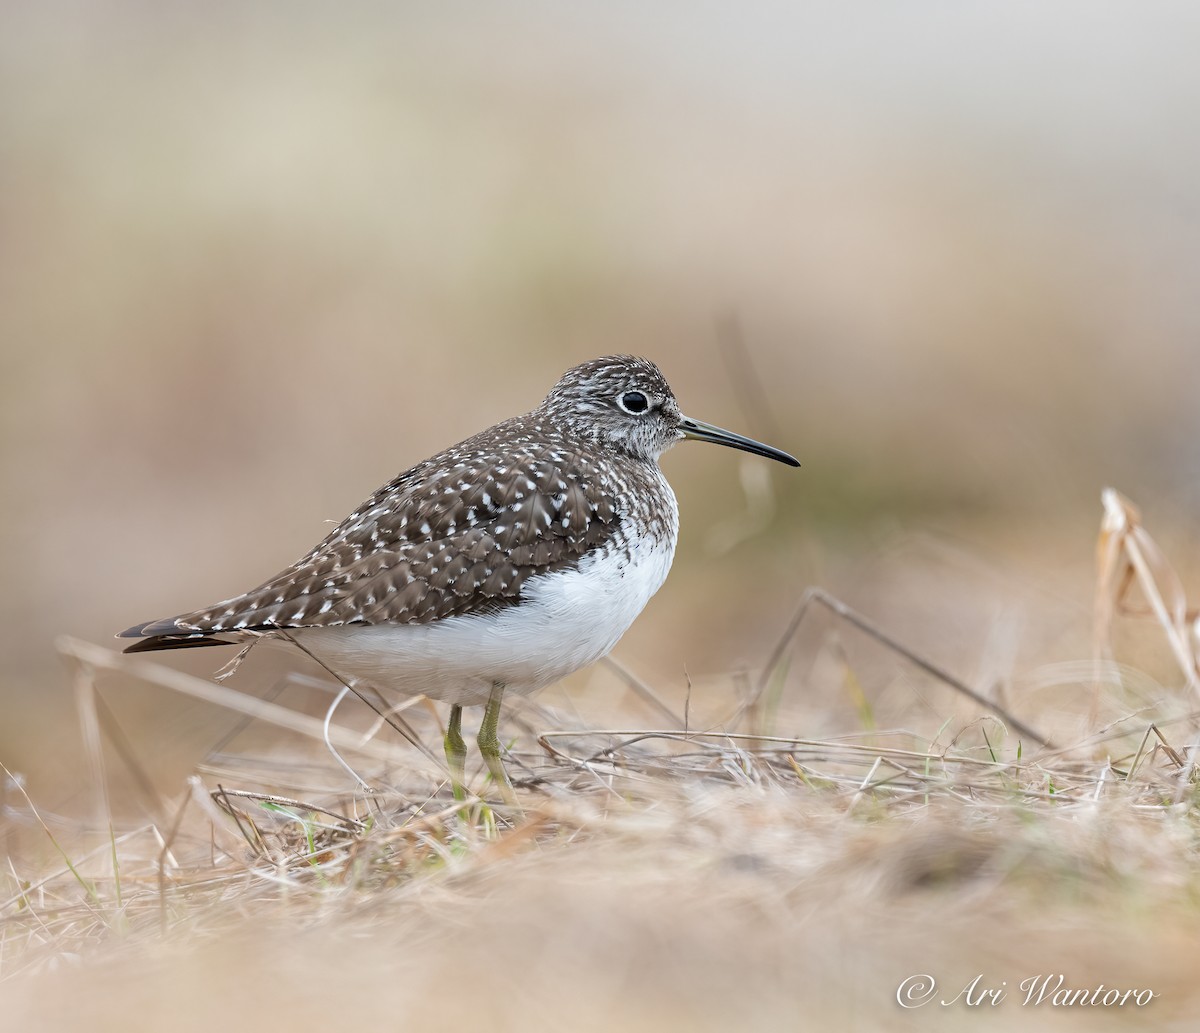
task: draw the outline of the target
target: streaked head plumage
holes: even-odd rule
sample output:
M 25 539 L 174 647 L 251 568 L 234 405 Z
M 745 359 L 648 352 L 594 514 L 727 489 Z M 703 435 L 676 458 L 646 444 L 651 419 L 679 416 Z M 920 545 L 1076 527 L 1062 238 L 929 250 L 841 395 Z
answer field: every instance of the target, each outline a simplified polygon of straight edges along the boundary
M 641 459 L 655 461 L 661 453 L 685 436 L 681 429 L 682 416 L 674 395 L 659 367 L 648 359 L 627 355 L 614 355 L 588 361 L 572 368 L 563 375 L 539 407 L 538 413 L 584 437 L 599 441 Z
M 566 371 L 534 414 L 576 434 L 643 461 L 656 462 L 661 454 L 678 441 L 687 438 L 721 444 L 793 466 L 800 465 L 792 456 L 771 446 L 684 415 L 659 367 L 648 359 L 626 355 L 617 355 L 591 360 Z

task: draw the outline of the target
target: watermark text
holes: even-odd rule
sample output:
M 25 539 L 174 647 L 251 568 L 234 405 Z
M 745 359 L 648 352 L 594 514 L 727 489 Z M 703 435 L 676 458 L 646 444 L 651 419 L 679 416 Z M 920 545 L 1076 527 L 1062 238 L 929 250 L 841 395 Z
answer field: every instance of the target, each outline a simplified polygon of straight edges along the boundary
M 932 1004 L 944 1007 L 989 1008 L 1012 1002 L 1022 1007 L 1085 1007 L 1102 1008 L 1145 1007 L 1160 995 L 1150 988 L 1125 988 L 1111 987 L 1102 983 L 1088 987 L 1071 985 L 1064 974 L 1058 973 L 1032 975 L 1018 980 L 988 980 L 982 972 L 964 984 L 942 987 L 931 974 L 919 973 L 904 978 L 896 989 L 896 1000 L 901 1007 L 908 1009 L 920 1008 Z

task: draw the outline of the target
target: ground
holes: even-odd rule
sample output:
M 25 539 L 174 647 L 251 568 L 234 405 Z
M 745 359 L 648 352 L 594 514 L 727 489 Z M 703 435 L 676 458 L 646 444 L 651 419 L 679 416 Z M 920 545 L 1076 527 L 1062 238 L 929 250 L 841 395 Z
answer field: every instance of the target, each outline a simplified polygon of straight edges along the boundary
M 678 702 L 615 667 L 598 669 L 588 682 L 511 705 L 505 727 L 521 807 L 506 807 L 477 772 L 469 805 L 454 802 L 435 752 L 426 758 L 362 708 L 337 711 L 339 753 L 372 789 L 362 788 L 319 739 L 332 688 L 314 680 L 279 683 L 273 700 L 83 642 L 59 644 L 79 662 L 81 713 L 96 742 L 93 788 L 109 787 L 96 825 L 114 821 L 112 840 L 40 812 L 13 783 L 8 788 L 10 863 L 3 955 L 6 1028 L 77 1029 L 318 1028 L 349 1021 L 375 1028 L 615 1028 L 1064 1029 L 1189 1029 L 1196 1006 L 1199 814 L 1187 720 L 1191 689 L 1159 686 L 1147 702 L 1148 676 L 1108 660 L 1077 667 L 1076 698 L 1017 683 L 984 708 L 926 670 L 810 601 L 760 670 L 692 686 Z M 148 744 L 124 738 L 116 701 L 138 681 L 205 696 L 209 708 L 241 708 L 183 784 L 158 785 Z M 817 693 L 831 660 L 858 730 L 808 739 L 786 728 L 805 708 L 788 704 L 792 692 Z M 424 743 L 437 743 L 439 713 L 417 702 L 399 715 Z M 876 716 L 893 710 L 919 728 L 940 702 L 947 717 L 928 733 L 882 729 Z M 1145 534 L 1106 535 L 1122 564 Z M 1056 740 L 1045 747 L 1011 730 L 1018 709 L 1030 735 Z M 252 655 L 233 678 L 262 684 Z M 881 683 L 859 651 L 867 645 L 888 675 Z M 584 712 L 595 697 L 609 699 L 610 713 Z M 1143 620 L 1140 635 L 1154 639 L 1163 628 Z

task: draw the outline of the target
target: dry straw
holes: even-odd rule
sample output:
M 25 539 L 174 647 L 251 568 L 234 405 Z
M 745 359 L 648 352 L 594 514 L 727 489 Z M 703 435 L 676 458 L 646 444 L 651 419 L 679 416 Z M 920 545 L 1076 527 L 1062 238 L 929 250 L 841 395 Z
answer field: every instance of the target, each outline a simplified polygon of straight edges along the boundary
M 311 917 L 389 892 L 418 892 L 432 880 L 467 877 L 526 855 L 599 844 L 675 858 L 672 863 L 729 864 L 785 873 L 796 880 L 838 879 L 841 893 L 889 891 L 947 880 L 959 886 L 995 886 L 1017 873 L 1082 872 L 1097 894 L 1134 858 L 1150 893 L 1188 885 L 1195 806 L 1194 714 L 1164 689 L 1162 705 L 1097 724 L 1101 695 L 1110 711 L 1125 674 L 1112 657 L 1111 629 L 1136 583 L 1183 674 L 1182 693 L 1196 691 L 1196 645 L 1181 585 L 1129 502 L 1107 490 L 1099 546 L 1096 656 L 1082 667 L 1095 685 L 1092 713 L 1074 743 L 1051 742 L 1036 713 L 1017 713 L 907 647 L 825 592 L 810 591 L 741 701 L 720 727 L 698 729 L 657 691 L 617 664 L 613 668 L 641 701 L 671 727 L 597 729 L 528 701 L 509 717 L 509 765 L 522 792 L 523 811 L 491 803 L 486 782 L 465 805 L 452 800 L 442 766 L 396 737 L 385 737 L 383 718 L 363 730 L 341 723 L 331 707 L 326 720 L 151 661 L 69 638 L 58 644 L 73 670 L 80 718 L 94 781 L 96 821 L 89 827 L 40 812 L 17 777 L 7 773 L 6 818 L 10 831 L 6 898 L 0 902 L 0 979 L 39 969 L 111 942 L 114 935 L 215 927 L 268 906 Z M 820 739 L 771 734 L 757 721 L 763 697 L 775 691 L 801 622 L 818 604 L 975 706 L 978 717 L 930 737 L 897 728 Z M 286 747 L 256 756 L 226 754 L 219 744 L 183 787 L 162 793 L 103 696 L 132 680 L 149 683 L 278 730 Z M 111 798 L 111 765 L 119 765 L 137 800 Z M 132 824 L 125 817 L 134 803 L 144 816 Z M 14 828 L 25 847 L 12 850 Z

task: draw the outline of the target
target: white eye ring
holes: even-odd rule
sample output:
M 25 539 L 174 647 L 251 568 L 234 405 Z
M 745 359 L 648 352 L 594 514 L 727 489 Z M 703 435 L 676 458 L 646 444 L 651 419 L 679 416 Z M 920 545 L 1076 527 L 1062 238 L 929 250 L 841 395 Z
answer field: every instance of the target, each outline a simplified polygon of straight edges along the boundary
M 619 406 L 626 412 L 635 415 L 643 415 L 650 410 L 650 399 L 641 391 L 628 391 L 619 396 L 618 401 Z

